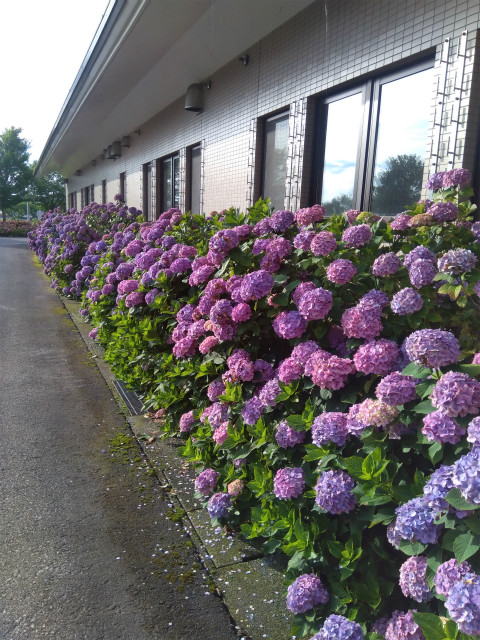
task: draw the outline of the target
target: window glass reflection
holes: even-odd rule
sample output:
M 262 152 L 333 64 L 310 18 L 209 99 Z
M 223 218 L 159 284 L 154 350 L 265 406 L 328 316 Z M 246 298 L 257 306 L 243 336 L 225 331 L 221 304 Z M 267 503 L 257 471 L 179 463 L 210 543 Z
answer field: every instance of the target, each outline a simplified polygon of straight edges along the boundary
M 403 211 L 406 207 L 419 199 L 421 192 L 431 99 L 431 93 L 428 89 L 431 85 L 433 69 L 428 69 L 409 76 L 383 84 L 380 89 L 380 105 L 374 169 L 371 210 L 376 213 L 390 215 Z
M 270 198 L 275 209 L 283 209 L 285 197 L 286 170 L 287 164 L 289 123 L 288 122 L 288 112 L 268 119 L 265 124 L 265 148 L 263 186 L 263 197 Z
M 359 138 L 363 114 L 362 93 L 357 93 L 328 104 L 327 127 L 326 134 L 322 186 L 322 204 L 326 209 L 328 214 L 339 213 L 352 208 L 353 195 Z

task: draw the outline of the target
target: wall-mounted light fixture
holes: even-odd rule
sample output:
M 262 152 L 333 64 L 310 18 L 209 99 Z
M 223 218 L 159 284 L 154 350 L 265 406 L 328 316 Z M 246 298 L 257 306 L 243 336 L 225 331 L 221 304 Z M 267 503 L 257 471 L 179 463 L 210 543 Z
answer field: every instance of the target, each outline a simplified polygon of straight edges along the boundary
M 188 86 L 185 98 L 185 110 L 191 111 L 197 113 L 201 113 L 203 110 L 203 88 L 211 89 L 211 80 L 205 83 L 194 83 Z
M 82 175 L 82 171 L 79 169 L 74 172 L 74 176 L 78 176 L 77 177 Z
M 114 158 L 122 156 L 121 155 L 121 145 L 120 141 L 116 141 L 112 143 L 111 148 L 111 153 Z
M 130 136 L 123 136 L 121 140 L 121 145 L 122 147 L 129 148 L 130 146 Z
M 247 66 L 249 62 L 249 56 L 248 54 L 244 54 L 238 58 L 238 61 L 242 63 L 245 66 Z

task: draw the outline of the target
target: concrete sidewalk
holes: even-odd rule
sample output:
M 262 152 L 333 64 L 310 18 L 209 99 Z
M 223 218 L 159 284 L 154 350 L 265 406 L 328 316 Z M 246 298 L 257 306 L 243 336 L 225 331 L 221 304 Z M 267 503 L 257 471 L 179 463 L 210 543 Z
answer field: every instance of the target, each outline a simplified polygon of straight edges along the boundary
M 2 560 L 0 567 L 0 639 L 112 640 L 157 638 L 226 640 L 249 635 L 253 640 L 289 638 L 290 619 L 283 600 L 283 568 L 262 557 L 258 549 L 212 529 L 208 516 L 194 501 L 190 468 L 176 455 L 177 441 L 157 439 L 148 446 L 142 438 L 143 456 L 129 433 L 131 428 L 138 437 L 156 435 L 157 424 L 140 416 L 127 416 L 108 366 L 103 362 L 100 348 L 88 338 L 89 327 L 78 314 L 78 304 L 57 298 L 23 239 L 0 239 L 0 318 L 2 329 L 0 434 L 4 456 L 0 465 Z M 112 441 L 118 445 L 112 453 Z

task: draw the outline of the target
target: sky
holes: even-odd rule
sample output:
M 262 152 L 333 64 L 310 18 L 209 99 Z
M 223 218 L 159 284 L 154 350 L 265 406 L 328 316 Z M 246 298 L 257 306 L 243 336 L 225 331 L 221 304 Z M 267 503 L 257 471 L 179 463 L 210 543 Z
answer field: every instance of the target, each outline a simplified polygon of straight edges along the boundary
M 108 4 L 108 0 L 1 0 L 0 5 L 0 23 L 2 27 L 0 41 L 0 133 L 11 126 L 22 129 L 21 136 L 30 142 L 30 161 L 38 159 L 58 116 Z

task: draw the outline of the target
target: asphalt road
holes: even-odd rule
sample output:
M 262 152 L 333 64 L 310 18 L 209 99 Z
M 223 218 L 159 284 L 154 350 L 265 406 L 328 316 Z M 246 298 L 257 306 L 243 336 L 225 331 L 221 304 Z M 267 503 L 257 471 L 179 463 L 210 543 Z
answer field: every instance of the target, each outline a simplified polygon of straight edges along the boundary
M 229 640 L 237 637 L 223 603 L 209 591 L 208 580 L 190 542 L 179 525 L 167 517 L 171 504 L 135 448 L 120 449 L 120 455 L 112 455 L 112 439 L 126 431 L 125 420 L 57 295 L 51 290 L 25 239 L 0 237 L 0 640 L 32 640 L 48 638 L 58 640 L 164 640 Z

